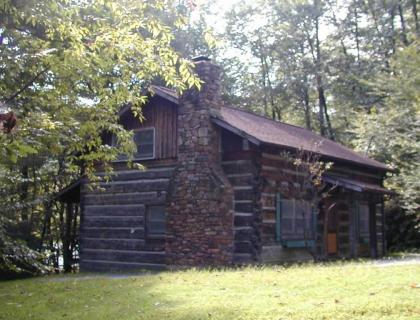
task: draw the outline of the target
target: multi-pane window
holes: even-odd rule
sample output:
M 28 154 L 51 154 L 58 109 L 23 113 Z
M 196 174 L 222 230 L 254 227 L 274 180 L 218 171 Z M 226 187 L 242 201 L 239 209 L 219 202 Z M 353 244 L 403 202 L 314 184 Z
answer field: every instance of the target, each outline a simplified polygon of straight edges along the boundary
M 148 128 L 146 129 L 141 129 L 134 131 L 133 138 L 135 143 L 137 147 L 137 151 L 134 156 L 135 159 L 143 159 L 154 158 L 155 131 L 154 128 Z
M 133 135 L 133 140 L 137 147 L 137 150 L 134 155 L 134 159 L 151 159 L 155 158 L 155 128 L 142 128 L 140 129 L 134 130 Z M 117 158 L 120 160 L 127 160 L 127 156 L 122 154 Z M 113 146 L 117 145 L 117 141 L 114 135 L 112 138 L 112 144 Z
M 147 210 L 146 217 L 146 230 L 147 236 L 156 237 L 164 236 L 166 232 L 166 217 L 165 206 L 149 206 Z
M 280 223 L 281 227 L 281 240 L 297 240 L 312 239 L 314 236 L 314 220 L 312 208 L 309 202 L 301 200 L 291 199 L 281 199 L 280 205 L 281 219 Z

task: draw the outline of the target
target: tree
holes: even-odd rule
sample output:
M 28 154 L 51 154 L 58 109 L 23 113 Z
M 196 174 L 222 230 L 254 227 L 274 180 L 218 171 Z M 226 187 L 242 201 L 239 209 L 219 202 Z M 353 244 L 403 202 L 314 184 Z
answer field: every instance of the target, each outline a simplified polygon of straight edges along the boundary
M 242 4 L 229 12 L 227 19 L 229 24 L 226 37 L 245 59 L 239 56 L 227 61 L 228 67 L 235 71 L 229 78 L 232 100 L 245 108 L 259 110 L 275 119 L 297 124 L 319 132 L 393 166 L 398 171 L 387 180 L 388 186 L 394 188 L 399 194 L 395 201 L 387 201 L 387 208 L 398 211 L 410 221 L 405 229 L 396 231 L 404 239 L 404 234 L 418 236 L 418 218 L 413 218 L 414 212 L 418 211 L 417 161 L 417 125 L 414 119 L 418 117 L 416 92 L 418 68 L 418 39 L 419 31 L 417 1 L 402 0 L 382 1 L 372 0 L 362 1 L 358 0 L 338 1 L 334 0 L 276 1 L 268 0 Z M 266 60 L 270 62 L 265 70 L 258 62 Z M 244 92 L 246 99 L 240 99 L 235 94 Z M 257 80 L 265 78 L 269 73 L 271 82 Z M 271 93 L 271 98 L 267 100 L 267 92 Z M 267 101 L 274 101 L 271 105 Z
M 390 72 L 384 72 L 377 77 L 376 81 L 370 84 L 373 94 L 382 97 L 381 102 L 367 114 L 360 116 L 356 132 L 357 136 L 356 144 L 360 150 L 382 161 L 390 164 L 396 171 L 386 179 L 386 185 L 398 192 L 398 197 L 394 197 L 388 204 L 388 210 L 400 216 L 402 214 L 406 216 L 404 224 L 411 226 L 406 228 L 401 224 L 390 226 L 398 229 L 394 232 L 399 241 L 414 246 L 418 245 L 420 222 L 419 206 L 420 176 L 419 160 L 420 148 L 419 139 L 420 95 L 418 90 L 420 83 L 420 67 L 419 42 L 416 41 L 395 55 L 390 61 Z M 397 207 L 403 208 L 404 212 L 395 213 Z M 391 239 L 394 246 L 396 241 Z M 403 230 L 397 230 L 402 226 Z
M 62 221 L 64 207 L 54 201 L 54 194 L 75 177 L 86 175 L 93 181 L 95 163 L 112 161 L 120 152 L 131 153 L 134 149 L 130 133 L 118 124 L 118 112 L 122 105 L 130 102 L 136 115 L 141 119 L 141 107 L 146 100 L 147 88 L 154 79 L 159 78 L 167 85 L 181 91 L 188 87 L 199 86 L 199 80 L 194 76 L 192 64 L 177 53 L 171 45 L 174 39 L 173 30 L 184 25 L 186 19 L 178 14 L 175 2 L 162 0 L 148 1 L 115 1 L 103 0 L 73 1 L 33 1 L 2 0 L 0 4 L 0 95 L 3 103 L 18 116 L 18 128 L 10 134 L 0 134 L 0 161 L 1 223 L 8 236 L 13 235 L 31 248 L 45 253 L 54 251 L 56 264 L 61 253 L 63 241 Z M 115 134 L 119 142 L 117 147 L 102 144 L 101 134 L 105 131 Z M 163 19 L 164 13 L 174 17 L 170 25 Z M 4 241 L 2 245 L 13 245 L 14 241 Z M 3 252 L 14 251 L 6 248 Z

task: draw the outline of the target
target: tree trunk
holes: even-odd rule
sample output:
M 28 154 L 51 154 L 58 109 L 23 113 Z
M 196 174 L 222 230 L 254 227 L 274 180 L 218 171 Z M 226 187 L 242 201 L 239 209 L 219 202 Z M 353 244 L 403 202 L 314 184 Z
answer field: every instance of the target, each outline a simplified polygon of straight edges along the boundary
M 20 197 L 20 201 L 22 206 L 21 217 L 22 221 L 26 221 L 27 223 L 29 216 L 28 203 L 29 189 L 29 185 L 28 181 L 29 177 L 29 173 L 28 166 L 24 165 L 21 170 L 22 177 L 23 181 L 21 186 Z
M 402 41 L 406 47 L 409 44 L 406 32 L 406 27 L 403 10 L 402 4 L 400 0 L 398 2 L 398 11 L 400 19 L 401 29 L 402 34 L 401 32 Z
M 262 49 L 260 48 L 260 57 L 261 69 L 262 75 L 261 73 L 262 79 L 261 77 L 262 82 L 263 92 L 263 99 L 264 115 L 268 115 L 268 100 L 266 88 L 267 87 L 266 82 L 266 76 L 267 78 L 265 67 L 263 54 L 261 51 Z
M 307 129 L 310 130 L 312 129 L 311 120 L 311 113 L 309 97 L 308 87 L 305 86 L 303 90 L 304 91 L 303 94 L 305 118 L 305 124 Z
M 43 247 L 44 241 L 46 237 L 47 234 L 50 234 L 50 230 L 52 213 L 52 203 L 53 202 L 49 201 L 45 204 L 45 212 L 42 230 L 40 240 L 39 250 L 41 251 Z
M 357 55 L 357 61 L 359 68 L 360 66 L 360 44 L 359 33 L 358 16 L 357 8 L 358 7 L 354 6 L 354 10 L 355 28 L 355 36 Z
M 415 29 L 418 36 L 420 35 L 420 29 L 418 20 L 417 7 L 417 0 L 412 0 L 412 12 L 414 20 Z
M 321 74 L 322 74 L 322 60 L 320 44 L 319 35 L 319 15 L 315 19 L 315 35 L 316 57 L 316 76 L 317 86 L 319 105 L 319 111 L 320 131 L 321 135 L 329 137 L 331 139 L 333 139 L 332 129 L 328 113 L 326 100 L 323 82 Z

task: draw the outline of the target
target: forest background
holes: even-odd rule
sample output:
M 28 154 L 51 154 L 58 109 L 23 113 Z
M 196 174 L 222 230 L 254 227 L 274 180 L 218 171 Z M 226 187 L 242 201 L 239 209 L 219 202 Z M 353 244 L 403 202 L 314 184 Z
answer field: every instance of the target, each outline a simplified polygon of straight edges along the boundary
M 130 133 L 117 123 L 118 109 L 129 101 L 139 118 L 147 96 L 147 89 L 152 83 L 168 86 L 181 92 L 187 88 L 200 85 L 189 59 L 199 55 L 209 56 L 224 69 L 224 98 L 229 103 L 281 121 L 305 127 L 387 164 L 395 170 L 384 183 L 398 194 L 386 200 L 388 247 L 395 250 L 419 249 L 420 243 L 419 181 L 420 45 L 420 26 L 417 0 L 339 0 L 225 1 L 191 1 L 155 0 L 151 1 L 65 0 L 0 0 L 0 113 L 14 112 L 19 123 L 10 133 L 0 132 L 0 276 L 28 275 L 61 270 L 72 271 L 77 265 L 79 211 L 70 214 L 56 196 L 59 191 L 83 174 L 93 178 L 94 164 L 99 161 L 109 163 L 122 152 L 133 154 L 134 148 Z M 104 130 L 115 134 L 119 142 L 117 147 L 102 145 L 101 134 Z

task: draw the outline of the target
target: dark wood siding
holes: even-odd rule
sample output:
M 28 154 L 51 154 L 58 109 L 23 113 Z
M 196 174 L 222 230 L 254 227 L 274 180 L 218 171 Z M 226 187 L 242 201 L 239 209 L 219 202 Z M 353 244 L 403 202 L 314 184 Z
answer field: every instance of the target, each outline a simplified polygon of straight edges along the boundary
M 143 109 L 143 115 L 144 119 L 142 122 L 129 111 L 124 114 L 121 118 L 121 121 L 127 129 L 149 128 L 154 126 L 155 130 L 155 159 L 177 158 L 177 107 L 173 103 L 155 96 Z

